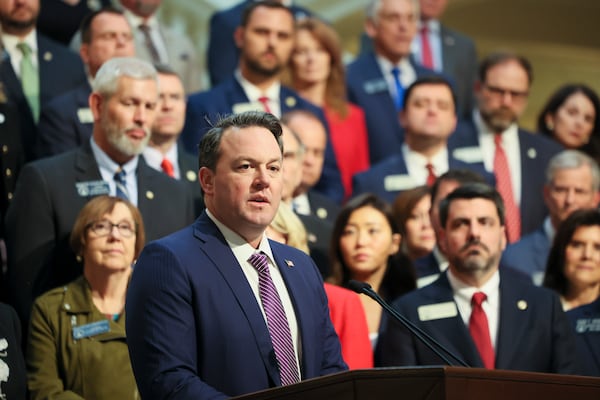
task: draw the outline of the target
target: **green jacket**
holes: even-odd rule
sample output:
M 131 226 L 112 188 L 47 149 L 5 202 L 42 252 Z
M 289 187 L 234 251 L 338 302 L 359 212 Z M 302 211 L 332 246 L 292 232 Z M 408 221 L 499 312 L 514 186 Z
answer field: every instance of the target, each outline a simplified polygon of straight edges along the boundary
M 28 387 L 32 400 L 43 399 L 140 399 L 129 358 L 125 332 L 125 317 L 124 312 L 116 322 L 108 319 L 95 307 L 92 301 L 90 287 L 83 276 L 65 286 L 54 289 L 41 296 L 36 300 L 32 310 L 26 358 L 28 374 Z

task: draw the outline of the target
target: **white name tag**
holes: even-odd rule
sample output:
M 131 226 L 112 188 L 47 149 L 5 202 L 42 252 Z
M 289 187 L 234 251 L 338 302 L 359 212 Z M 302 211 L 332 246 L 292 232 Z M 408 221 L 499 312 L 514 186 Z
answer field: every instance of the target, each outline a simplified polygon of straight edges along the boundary
M 364 89 L 367 94 L 373 94 L 388 91 L 388 85 L 385 79 L 377 79 L 375 80 L 371 80 L 364 83 L 363 86 Z
M 417 186 L 413 179 L 408 175 L 389 175 L 384 178 L 384 189 L 387 191 L 395 191 L 406 190 L 411 189 Z
M 476 146 L 469 147 L 465 147 L 454 149 L 452 153 L 453 157 L 461 161 L 468 163 L 474 163 L 483 162 L 483 154 L 480 147 Z
M 84 124 L 88 123 L 92 123 L 94 122 L 93 117 L 93 115 L 90 108 L 79 108 L 77 111 L 78 118 L 80 123 Z
M 427 321 L 448 318 L 454 317 L 458 315 L 458 310 L 455 303 L 451 301 L 452 302 L 448 302 L 428 305 L 421 306 L 417 309 L 420 321 Z
M 265 109 L 261 102 L 248 102 L 246 103 L 237 103 L 232 106 L 232 110 L 233 114 L 238 114 L 251 111 L 264 111 Z

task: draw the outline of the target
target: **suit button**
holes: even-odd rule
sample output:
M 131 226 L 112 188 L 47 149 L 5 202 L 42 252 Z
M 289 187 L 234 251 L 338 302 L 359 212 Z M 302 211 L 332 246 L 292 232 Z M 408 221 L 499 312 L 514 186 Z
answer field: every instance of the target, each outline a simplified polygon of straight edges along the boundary
M 12 172 L 10 168 L 7 168 L 5 174 L 8 178 L 9 177 L 12 175 Z
M 4 154 L 8 153 L 8 149 L 9 150 L 7 145 L 3 145 L 2 147 L 2 151 Z
M 10 192 L 7 194 L 8 199 L 11 200 L 12 200 L 13 196 L 13 194 L 14 193 Z

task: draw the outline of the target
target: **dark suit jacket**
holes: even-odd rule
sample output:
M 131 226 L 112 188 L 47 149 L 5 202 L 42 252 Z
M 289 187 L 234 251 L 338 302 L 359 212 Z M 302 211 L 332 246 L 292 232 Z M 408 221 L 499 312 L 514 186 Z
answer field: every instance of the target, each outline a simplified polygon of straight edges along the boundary
M 0 103 L 0 167 L 2 172 L 2 176 L 0 182 L 2 189 L 0 193 L 0 213 L 2 226 L 0 226 L 0 238 L 4 238 L 4 220 L 6 212 L 13 196 L 16 185 L 16 181 L 24 162 L 24 152 L 22 146 L 19 127 L 19 118 L 17 109 L 10 103 Z
M 234 105 L 242 103 L 248 103 L 248 99 L 242 87 L 234 77 L 230 75 L 230 78 L 211 90 L 194 94 L 188 98 L 186 113 L 186 122 L 181 136 L 181 140 L 186 150 L 195 155 L 198 150 L 198 145 L 202 137 L 219 118 L 226 115 L 232 114 Z M 338 203 L 342 201 L 344 192 L 339 171 L 329 136 L 328 134 L 323 170 L 321 177 L 314 189 L 328 196 Z M 327 129 L 328 125 L 323 112 L 320 108 L 305 100 L 292 90 L 282 86 L 280 93 L 281 111 L 282 115 L 289 111 L 297 109 L 309 111 L 316 115 Z
M 406 163 L 401 152 L 397 151 L 395 155 L 390 156 L 376 164 L 371 166 L 367 171 L 356 174 L 353 178 L 353 196 L 360 194 L 369 192 L 377 195 L 391 204 L 400 193 L 418 186 L 413 182 L 408 174 Z M 481 175 L 490 184 L 494 186 L 495 182 L 493 175 L 486 171 L 482 164 L 475 163 L 469 164 L 456 159 L 449 154 L 448 161 L 449 165 L 449 169 L 469 169 Z M 386 178 L 393 176 L 402 177 L 401 181 L 402 185 L 395 186 L 388 182 L 386 187 Z
M 538 229 L 524 236 L 518 241 L 507 246 L 503 253 L 501 260 L 501 265 L 523 272 L 532 278 L 536 277 L 543 279 L 546 269 L 547 261 L 551 246 L 551 240 L 546 234 L 543 226 Z M 533 280 L 537 285 L 541 285 L 543 281 L 537 281 Z
M 93 119 L 88 101 L 92 89 L 87 81 L 77 87 L 65 93 L 48 102 L 41 112 L 38 127 L 38 140 L 36 148 L 36 158 L 46 157 L 62 153 L 76 148 L 89 141 L 93 130 Z
M 387 84 L 373 52 L 360 55 L 355 61 L 348 65 L 346 80 L 349 101 L 359 106 L 364 110 L 367 124 L 370 155 L 370 162 L 373 164 L 397 153 L 404 140 L 404 133 L 399 121 L 396 109 Z M 418 77 L 436 73 L 417 65 L 411 60 L 412 65 Z
M 594 376 L 600 377 L 600 297 L 598 299 L 589 304 L 572 309 L 566 313 L 576 334 L 578 349 L 578 355 L 584 364 L 584 374 Z
M 510 270 L 500 269 L 500 312 L 496 348 L 495 369 L 502 369 L 569 374 L 576 374 L 582 371 L 577 358 L 575 337 L 560 303 L 558 296 L 550 290 L 533 286 Z M 455 316 L 420 321 L 418 310 L 420 306 L 449 302 L 454 303 L 453 292 L 447 277 L 447 273 L 443 273 L 434 283 L 405 295 L 393 303 L 394 308 L 456 355 L 460 357 L 469 365 L 475 367 L 483 367 L 482 362 L 471 336 L 458 311 Z M 438 357 L 395 321 L 389 320 L 378 342 L 376 366 L 438 365 L 442 363 Z
M 255 0 L 245 0 L 230 8 L 222 11 L 218 11 L 213 14 L 210 19 L 210 30 L 207 57 L 208 70 L 210 75 L 211 85 L 215 86 L 229 78 L 238 66 L 239 52 L 234 40 L 234 32 L 241 22 L 241 18 L 245 8 Z M 311 12 L 302 7 L 292 5 L 290 8 L 296 19 L 299 19 L 311 15 Z
M 40 78 L 40 110 L 44 107 L 47 102 L 61 94 L 87 81 L 82 62 L 79 56 L 64 46 L 47 38 L 43 35 L 38 33 L 37 37 L 38 43 L 38 62 Z M 4 62 L 0 71 L 0 79 L 5 85 L 9 96 L 18 107 L 21 119 L 22 140 L 26 154 L 26 159 L 31 161 L 35 157 L 34 146 L 37 141 L 37 127 L 30 108 L 24 95 L 20 81 L 14 71 L 10 62 Z
M 521 223 L 521 234 L 525 235 L 537 229 L 543 222 L 548 213 L 543 198 L 543 187 L 546 180 L 545 173 L 549 160 L 564 148 L 558 143 L 539 134 L 533 134 L 520 128 L 518 133 L 520 149 L 521 171 L 521 201 L 520 205 Z M 460 159 L 459 152 L 466 147 L 477 148 L 479 144 L 478 135 L 474 122 L 470 119 L 459 122 L 459 127 L 452 137 L 453 156 Z
M 181 145 L 178 145 L 178 162 L 180 170 L 180 181 L 185 183 L 193 197 L 194 203 L 195 216 L 198 217 L 205 208 L 201 189 L 198 177 L 198 158 L 195 156 L 185 151 Z
M 103 180 L 88 141 L 82 148 L 27 164 L 23 169 L 18 183 L 13 202 L 9 208 L 6 219 L 7 227 L 6 238 L 9 257 L 8 278 L 11 302 L 23 320 L 27 321 L 34 298 L 50 289 L 75 279 L 82 271 L 68 243 L 70 233 L 79 211 L 92 197 L 78 193 L 76 183 Z M 151 241 L 181 228 L 194 219 L 192 197 L 184 185 L 149 167 L 141 157 L 136 171 L 138 186 L 138 206 L 145 223 L 146 240 Z
M 194 224 L 174 234 L 147 245 L 137 262 L 128 291 L 126 306 L 128 342 L 133 369 L 143 399 L 214 399 L 239 395 L 280 385 L 279 375 L 269 334 L 261 310 L 243 272 L 221 233 L 205 213 Z M 301 376 L 306 379 L 344 370 L 345 366 L 340 353 L 340 344 L 329 318 L 327 300 L 318 270 L 310 258 L 299 250 L 270 241 L 276 263 L 280 269 L 295 310 L 302 347 Z

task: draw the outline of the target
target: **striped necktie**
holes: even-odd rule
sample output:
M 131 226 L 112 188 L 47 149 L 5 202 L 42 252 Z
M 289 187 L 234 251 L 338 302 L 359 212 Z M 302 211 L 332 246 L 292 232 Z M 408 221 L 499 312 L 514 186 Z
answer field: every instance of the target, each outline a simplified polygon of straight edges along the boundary
M 126 172 L 122 169 L 120 169 L 120 170 L 116 172 L 114 176 L 114 180 L 116 185 L 116 196 L 123 199 L 128 200 L 129 200 L 128 189 L 127 191 L 126 180 Z

